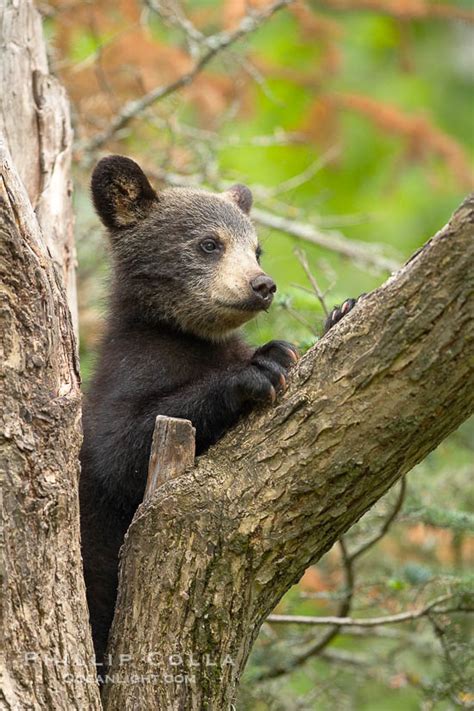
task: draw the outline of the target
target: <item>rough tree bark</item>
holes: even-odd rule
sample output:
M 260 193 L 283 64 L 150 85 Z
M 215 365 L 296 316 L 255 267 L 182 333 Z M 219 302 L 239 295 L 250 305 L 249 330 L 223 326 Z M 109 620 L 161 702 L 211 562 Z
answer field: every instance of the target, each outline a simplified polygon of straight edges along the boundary
M 112 676 L 132 675 L 127 685 L 108 684 L 104 702 L 106 709 L 226 709 L 232 704 L 241 673 L 260 625 L 289 586 L 403 474 L 430 451 L 473 410 L 471 301 L 474 204 L 472 198 L 418 255 L 304 357 L 294 372 L 287 392 L 274 407 L 256 414 L 241 424 L 189 470 L 179 475 L 171 456 L 172 478 L 163 482 L 139 510 L 125 542 L 118 607 L 111 640 Z M 74 311 L 73 253 L 69 171 L 71 141 L 68 106 L 62 90 L 48 72 L 39 19 L 30 1 L 7 0 L 2 13 L 1 68 L 2 129 L 0 199 L 0 252 L 3 288 L 1 341 L 4 349 L 4 401 L 2 405 L 2 455 L 6 477 L 4 540 L 6 553 L 5 640 L 6 670 L 2 701 L 11 709 L 100 709 L 97 688 L 89 682 L 94 674 L 80 559 L 77 496 L 80 399 L 74 336 L 63 279 Z
M 80 400 L 78 366 L 71 314 L 63 284 L 67 285 L 71 309 L 75 314 L 75 296 L 70 167 L 72 137 L 68 104 L 64 91 L 48 71 L 40 19 L 31 2 L 8 0 L 2 9 L 0 98 L 2 103 L 0 149 L 0 266 L 2 281 L 1 333 L 3 377 L 1 419 L 2 469 L 5 478 L 4 521 L 5 580 L 4 585 L 4 651 L 6 663 L 2 699 L 7 709 L 100 709 L 97 687 L 83 682 L 83 676 L 95 677 L 80 554 L 77 486 L 80 436 Z
M 0 130 L 8 147 L 16 170 L 25 187 L 41 228 L 46 248 L 62 276 L 75 329 L 77 325 L 77 301 L 75 271 L 76 258 L 73 229 L 73 215 L 71 205 L 72 184 L 70 173 L 72 139 L 69 104 L 62 86 L 49 72 L 45 44 L 43 39 L 41 19 L 30 0 L 19 2 L 6 0 L 0 16 L 0 104 Z
M 110 679 L 126 682 L 107 684 L 103 703 L 107 711 L 142 708 L 223 710 L 232 707 L 238 682 L 259 627 L 284 593 L 400 477 L 421 460 L 473 411 L 474 399 L 472 306 L 474 237 L 474 198 L 470 197 L 457 212 L 450 223 L 385 284 L 363 300 L 352 313 L 305 355 L 293 372 L 288 389 L 275 406 L 247 418 L 185 473 L 162 484 L 137 512 L 123 547 L 119 596 L 109 648 L 111 659 Z

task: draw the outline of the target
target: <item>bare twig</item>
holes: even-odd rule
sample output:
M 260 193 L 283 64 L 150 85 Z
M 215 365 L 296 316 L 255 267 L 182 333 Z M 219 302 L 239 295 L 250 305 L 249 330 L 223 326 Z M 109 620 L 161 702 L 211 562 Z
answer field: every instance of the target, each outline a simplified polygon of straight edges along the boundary
M 294 190 L 307 182 L 337 157 L 339 156 L 341 150 L 339 146 L 333 146 L 315 160 L 306 168 L 301 172 L 282 182 L 274 187 L 265 189 L 265 197 L 275 197 L 283 193 Z
M 246 146 L 266 147 L 271 146 L 282 146 L 298 144 L 303 144 L 307 141 L 302 134 L 286 132 L 282 129 L 276 129 L 273 133 L 244 137 L 234 134 L 227 136 L 221 136 L 218 131 L 204 129 L 195 127 L 183 122 L 178 122 L 175 116 L 166 118 L 155 115 L 150 120 L 151 123 L 161 129 L 169 129 L 171 125 L 174 134 L 184 139 L 189 139 L 206 143 L 211 145 L 214 150 L 217 148 L 239 148 Z
M 329 232 L 325 233 L 320 231 L 311 224 L 274 214 L 261 208 L 252 207 L 252 218 L 256 223 L 286 233 L 303 241 L 318 245 L 378 272 L 391 272 L 399 268 L 400 262 L 382 254 L 380 245 L 371 245 L 347 239 L 341 233 Z M 204 185 L 205 181 L 202 175 L 185 175 L 156 169 L 147 172 L 156 178 L 172 186 L 181 186 L 196 187 Z M 228 188 L 231 183 L 223 181 L 219 181 L 211 185 L 212 189 L 223 190 Z
M 285 300 L 280 302 L 280 308 L 284 309 L 289 315 L 309 330 L 309 331 L 314 337 L 318 337 L 319 333 L 312 323 L 296 310 L 292 308 L 287 300 Z
M 267 622 L 274 623 L 290 623 L 312 625 L 330 625 L 340 627 L 371 627 L 388 624 L 396 624 L 412 620 L 416 620 L 429 614 L 445 614 L 446 609 L 435 610 L 437 606 L 453 598 L 453 595 L 445 595 L 437 598 L 419 609 L 396 614 L 370 618 L 358 618 L 329 616 L 323 617 L 287 615 L 271 615 L 267 618 Z
M 270 87 L 266 78 L 254 64 L 246 57 L 241 57 L 234 53 L 234 58 L 243 70 L 256 84 L 271 103 L 277 106 L 285 105 L 283 101 L 277 97 Z
M 256 30 L 279 10 L 291 4 L 293 0 L 277 0 L 259 12 L 246 15 L 233 32 L 220 32 L 205 39 L 206 50 L 189 70 L 170 83 L 156 87 L 138 99 L 129 101 L 111 120 L 107 128 L 90 139 L 80 143 L 78 148 L 86 152 L 93 152 L 102 146 L 123 129 L 134 119 L 156 102 L 191 84 L 195 78 L 217 54 L 227 49 L 245 36 L 247 36 Z
M 313 289 L 313 293 L 319 301 L 327 318 L 329 315 L 329 310 L 326 304 L 325 299 L 325 293 L 321 289 L 316 279 L 309 266 L 306 254 L 303 250 L 299 249 L 295 249 L 294 253 L 303 268 L 308 279 Z
M 157 0 L 144 0 L 145 6 L 167 22 L 182 30 L 185 34 L 188 41 L 191 54 L 194 56 L 201 44 L 205 44 L 207 39 L 194 25 L 186 16 L 178 2 L 171 2 L 168 0 L 163 1 Z
M 280 216 L 258 208 L 253 208 L 252 213 L 253 219 L 263 225 L 286 233 L 308 242 L 315 244 L 330 250 L 350 259 L 359 264 L 373 268 L 380 272 L 392 272 L 399 268 L 400 264 L 394 259 L 383 255 L 377 246 L 349 240 L 337 232 L 322 233 L 312 225 Z
M 349 555 L 352 562 L 373 546 L 382 538 L 383 538 L 400 512 L 402 507 L 406 492 L 406 479 L 404 477 L 400 479 L 400 486 L 398 496 L 394 506 L 392 510 L 384 522 L 377 534 L 362 544 Z
M 333 663 L 359 667 L 371 664 L 371 660 L 367 657 L 362 655 L 349 653 L 343 650 L 333 649 L 327 649 L 321 653 L 320 657 L 326 661 Z
M 357 558 L 385 535 L 401 509 L 406 489 L 404 480 L 402 480 L 399 495 L 394 507 L 384 522 L 380 530 L 376 535 L 350 554 L 343 538 L 338 541 L 345 574 L 346 586 L 344 598 L 340 606 L 338 616 L 328 618 L 316 617 L 307 617 L 287 615 L 271 615 L 267 618 L 267 622 L 296 622 L 302 624 L 331 624 L 330 629 L 314 643 L 302 652 L 294 656 L 290 662 L 283 666 L 278 667 L 262 674 L 259 680 L 273 678 L 292 671 L 312 657 L 322 653 L 326 648 L 341 632 L 344 625 L 343 620 L 352 620 L 348 615 L 351 609 L 355 586 L 355 576 L 354 563 Z M 302 264 L 309 278 L 311 273 L 303 252 L 303 260 Z M 402 613 L 402 615 L 411 615 L 406 619 L 413 619 L 413 612 Z M 316 292 L 321 291 L 316 283 L 313 287 Z M 370 621 L 363 626 L 377 626 Z M 433 608 L 429 606 L 423 614 L 426 614 Z M 326 620 L 323 622 L 309 622 L 309 620 Z M 434 604 L 441 603 L 440 598 Z
M 308 647 L 303 651 L 296 655 L 289 661 L 282 665 L 263 672 L 257 677 L 257 681 L 262 681 L 275 678 L 291 672 L 296 668 L 304 663 L 310 658 L 319 654 L 327 647 L 340 632 L 340 625 L 334 625 Z M 338 541 L 345 574 L 345 595 L 339 607 L 339 616 L 333 619 L 341 619 L 348 615 L 351 609 L 355 582 L 354 573 L 352 562 L 348 556 L 344 542 L 342 539 Z M 274 615 L 271 615 L 267 618 L 267 622 L 273 622 Z

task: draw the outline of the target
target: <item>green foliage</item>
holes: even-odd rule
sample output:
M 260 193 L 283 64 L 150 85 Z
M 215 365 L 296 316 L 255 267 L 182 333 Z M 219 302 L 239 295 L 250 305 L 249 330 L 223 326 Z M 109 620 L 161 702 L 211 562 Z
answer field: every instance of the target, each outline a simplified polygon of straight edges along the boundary
M 257 207 L 369 245 L 383 245 L 384 252 L 401 263 L 447 221 L 472 184 L 473 118 L 472 24 L 416 17 L 419 3 L 401 2 L 407 13 L 402 19 L 383 12 L 384 2 L 372 4 L 381 11 L 330 12 L 326 3 L 312 2 L 307 12 L 281 12 L 226 55 L 217 57 L 187 93 L 173 94 L 143 115 L 102 150 L 127 153 L 150 169 L 198 176 L 205 186 L 215 189 L 216 183 L 245 182 L 253 188 Z M 316 655 L 274 681 L 256 682 L 264 671 L 288 662 L 328 628 L 263 627 L 245 676 L 239 709 L 251 711 L 333 710 L 363 711 L 467 708 L 472 701 L 467 684 L 468 653 L 467 612 L 389 627 L 387 634 L 357 636 L 344 629 L 325 651 L 339 652 L 339 659 Z M 409 474 L 405 505 L 386 537 L 357 560 L 353 615 L 369 617 L 397 613 L 458 589 L 469 607 L 474 583 L 467 573 L 473 557 L 468 546 L 474 523 L 473 463 L 473 424 L 466 424 Z M 47 21 L 47 35 L 55 45 L 59 71 L 73 100 L 76 131 L 81 139 L 95 135 L 128 100 L 171 79 L 190 66 L 183 30 L 130 0 L 126 16 L 103 0 L 96 1 L 73 15 L 62 3 Z M 363 268 L 325 248 L 302 242 L 287 233 L 260 227 L 264 268 L 277 280 L 279 290 L 272 310 L 247 326 L 248 339 L 256 345 L 276 337 L 296 342 L 304 352 L 320 335 L 325 315 L 293 250 L 302 246 L 329 306 L 377 287 L 388 274 Z M 90 165 L 75 165 L 82 375 L 86 388 L 101 328 L 107 272 L 104 243 L 87 194 Z M 347 588 L 335 550 L 321 560 L 313 577 L 288 591 L 277 611 L 316 616 L 337 614 Z M 238 14 L 244 4 L 228 1 L 194 0 L 183 7 L 204 34 L 220 31 L 227 12 Z M 353 549 L 377 532 L 394 504 L 396 493 L 392 491 L 347 534 L 348 548 Z M 285 188 L 286 182 L 303 173 L 337 146 L 338 154 L 313 173 Z M 469 1 L 445 3 L 445 7 L 469 9 Z

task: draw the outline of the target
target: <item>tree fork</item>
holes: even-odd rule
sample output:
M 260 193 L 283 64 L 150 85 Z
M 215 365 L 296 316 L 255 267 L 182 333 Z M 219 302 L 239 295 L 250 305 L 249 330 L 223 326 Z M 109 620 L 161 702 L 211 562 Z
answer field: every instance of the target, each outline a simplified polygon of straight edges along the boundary
M 122 548 L 119 594 L 109 647 L 111 658 L 110 678 L 132 683 L 107 683 L 104 694 L 104 709 L 160 708 L 168 710 L 231 709 L 246 660 L 261 625 L 288 588 L 404 474 L 419 462 L 472 413 L 474 402 L 472 303 L 474 228 L 474 198 L 466 200 L 447 225 L 382 286 L 363 299 L 351 313 L 304 356 L 293 370 L 287 390 L 272 408 L 266 408 L 243 420 L 192 467 L 163 482 L 138 510 Z

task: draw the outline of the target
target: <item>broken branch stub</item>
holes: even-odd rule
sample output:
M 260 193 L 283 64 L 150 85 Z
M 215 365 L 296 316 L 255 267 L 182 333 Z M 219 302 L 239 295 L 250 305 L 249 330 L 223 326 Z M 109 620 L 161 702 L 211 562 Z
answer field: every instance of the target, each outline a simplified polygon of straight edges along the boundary
M 182 419 L 158 415 L 156 419 L 151 448 L 147 481 L 144 496 L 144 502 L 148 501 L 160 485 L 177 477 L 194 464 L 195 454 L 195 429 L 192 425 L 191 421 Z

